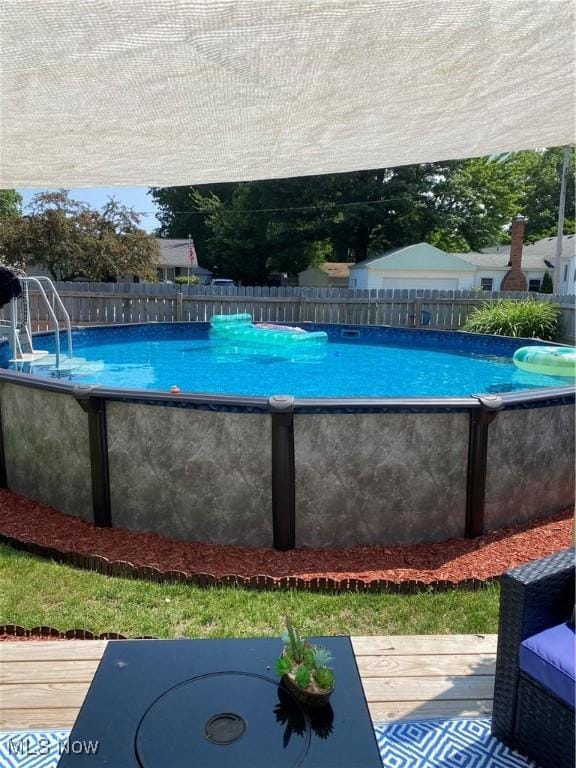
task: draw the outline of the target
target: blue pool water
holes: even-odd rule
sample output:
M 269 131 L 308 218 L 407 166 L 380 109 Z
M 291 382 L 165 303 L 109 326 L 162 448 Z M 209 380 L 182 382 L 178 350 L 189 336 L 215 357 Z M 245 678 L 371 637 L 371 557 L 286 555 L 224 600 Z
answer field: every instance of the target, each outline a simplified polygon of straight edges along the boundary
M 72 372 L 59 374 L 46 365 L 20 366 L 20 370 L 38 375 L 104 386 L 168 391 L 175 384 L 183 392 L 218 393 L 260 396 L 288 394 L 298 397 L 452 397 L 483 393 L 498 393 L 570 385 L 570 381 L 564 378 L 529 374 L 518 370 L 512 362 L 513 351 L 527 342 L 464 334 L 382 328 L 361 328 L 359 338 L 342 338 L 342 329 L 334 326 L 305 326 L 317 330 L 327 330 L 329 337 L 328 343 L 315 349 L 311 354 L 261 348 L 235 347 L 230 342 L 211 339 L 207 324 L 152 324 L 145 326 L 87 329 L 74 332 L 74 356 L 79 362 Z M 52 336 L 40 336 L 34 343 L 37 348 L 53 351 Z M 4 347 L 3 367 L 10 367 L 7 351 Z M 63 353 L 67 349 L 63 338 Z

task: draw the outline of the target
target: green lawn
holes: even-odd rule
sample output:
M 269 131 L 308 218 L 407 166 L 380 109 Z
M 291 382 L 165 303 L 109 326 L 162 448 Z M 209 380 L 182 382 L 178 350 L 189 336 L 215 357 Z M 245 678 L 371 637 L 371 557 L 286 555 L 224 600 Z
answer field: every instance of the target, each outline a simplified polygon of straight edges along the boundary
M 415 595 L 375 594 L 309 594 L 298 592 L 255 592 L 232 588 L 200 588 L 182 584 L 160 584 L 106 576 L 61 565 L 0 545 L 0 624 L 14 623 L 27 627 L 46 625 L 61 629 L 82 628 L 94 632 L 115 631 L 129 636 L 146 635 L 173 637 L 273 636 L 280 633 L 287 613 L 304 634 L 422 634 L 445 633 L 493 633 L 497 631 L 499 588 L 493 585 L 477 591 L 428 592 Z

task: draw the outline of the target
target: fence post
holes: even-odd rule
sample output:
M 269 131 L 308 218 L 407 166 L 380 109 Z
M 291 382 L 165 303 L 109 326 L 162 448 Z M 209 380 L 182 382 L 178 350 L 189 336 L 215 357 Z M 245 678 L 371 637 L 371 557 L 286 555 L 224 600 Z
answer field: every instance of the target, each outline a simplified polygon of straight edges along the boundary
M 273 545 L 275 549 L 282 551 L 293 549 L 295 545 L 295 468 L 293 406 L 294 400 L 292 396 L 273 396 L 268 400 L 271 411 L 272 423 L 272 503 Z
M 484 522 L 487 466 L 488 444 L 488 428 L 504 405 L 502 398 L 495 395 L 475 396 L 481 407 L 470 412 L 470 422 L 467 475 L 466 506 L 465 533 L 466 538 L 474 538 L 484 533 Z
M 175 321 L 178 322 L 182 321 L 183 315 L 183 291 L 178 291 L 176 295 L 176 310 L 175 315 L 176 313 Z M 173 319 L 174 322 L 174 316 Z
M 417 328 L 421 327 L 422 309 L 422 297 L 416 297 L 414 304 L 414 327 Z
M 297 311 L 297 321 L 302 323 L 303 319 L 303 315 L 304 299 L 301 295 L 298 302 Z

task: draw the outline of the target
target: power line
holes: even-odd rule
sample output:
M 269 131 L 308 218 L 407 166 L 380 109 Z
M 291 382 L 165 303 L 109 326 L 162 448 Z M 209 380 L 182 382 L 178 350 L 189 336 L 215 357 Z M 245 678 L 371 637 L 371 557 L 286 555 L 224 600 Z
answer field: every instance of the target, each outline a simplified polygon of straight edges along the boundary
M 402 196 L 404 197 L 349 202 L 343 203 L 331 203 L 326 205 L 285 207 L 235 210 L 225 208 L 210 210 L 199 210 L 171 211 L 172 214 L 187 215 L 206 215 L 218 212 L 227 214 L 277 212 L 309 211 L 321 212 L 338 208 L 363 205 L 374 205 L 402 201 L 421 201 L 425 199 L 425 196 L 413 197 Z M 156 216 L 161 212 L 141 211 L 136 211 L 137 215 L 148 216 Z

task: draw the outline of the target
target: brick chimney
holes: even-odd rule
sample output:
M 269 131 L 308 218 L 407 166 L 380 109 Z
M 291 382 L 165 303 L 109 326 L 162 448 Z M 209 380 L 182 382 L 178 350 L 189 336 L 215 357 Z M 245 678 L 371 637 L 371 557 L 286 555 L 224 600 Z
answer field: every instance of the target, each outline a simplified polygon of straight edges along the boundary
M 527 291 L 527 282 L 525 277 L 521 270 L 522 255 L 524 238 L 524 232 L 526 219 L 522 215 L 518 214 L 512 219 L 509 265 L 510 268 L 502 280 L 501 287 L 501 291 Z

